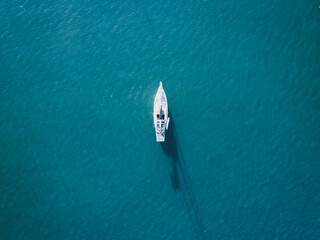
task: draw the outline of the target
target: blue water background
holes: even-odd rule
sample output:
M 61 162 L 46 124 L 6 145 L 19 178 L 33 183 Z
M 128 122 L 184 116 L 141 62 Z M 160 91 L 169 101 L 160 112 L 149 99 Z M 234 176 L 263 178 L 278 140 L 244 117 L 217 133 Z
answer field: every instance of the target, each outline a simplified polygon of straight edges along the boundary
M 65 1 L 13 1 L 5 0 L 0 3 L 0 239 L 10 240 L 29 239 L 106 239 L 110 240 L 141 239 L 173 240 L 202 239 L 315 239 L 320 239 L 320 17 L 319 2 L 310 0 L 230 1 L 103 1 L 99 0 Z M 163 82 L 173 120 L 166 145 L 156 144 L 152 116 L 153 101 L 159 82 Z

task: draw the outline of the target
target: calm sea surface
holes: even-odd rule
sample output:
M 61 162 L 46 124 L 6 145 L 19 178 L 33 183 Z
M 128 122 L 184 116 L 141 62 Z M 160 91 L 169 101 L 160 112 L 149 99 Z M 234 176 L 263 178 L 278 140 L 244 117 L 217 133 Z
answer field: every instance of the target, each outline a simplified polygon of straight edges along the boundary
M 0 240 L 66 240 L 143 240 L 195 240 L 199 239 L 242 240 L 273 239 L 300 240 L 320 240 L 320 1 L 307 0 L 191 1 L 103 1 L 99 0 L 67 1 L 17 1 L 1 0 L 0 8 Z M 153 102 L 160 80 L 167 94 L 171 120 L 166 144 L 156 143 L 152 115 Z

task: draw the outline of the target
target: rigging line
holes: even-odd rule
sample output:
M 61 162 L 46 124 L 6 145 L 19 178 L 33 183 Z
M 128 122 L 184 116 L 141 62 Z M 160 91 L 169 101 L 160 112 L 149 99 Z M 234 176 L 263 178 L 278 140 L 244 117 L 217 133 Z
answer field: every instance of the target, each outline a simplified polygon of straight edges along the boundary
M 191 220 L 191 224 L 194 231 L 197 237 L 198 235 L 199 231 L 197 227 L 197 223 L 196 223 L 194 218 L 192 214 L 193 210 L 191 206 L 190 208 L 190 204 L 188 204 L 186 193 L 185 193 L 182 188 L 181 190 L 182 194 L 184 203 L 187 209 L 187 213 L 189 214 Z M 174 164 L 176 163 L 172 162 L 172 164 Z M 173 162 L 175 160 L 172 159 Z M 199 239 L 199 237 L 196 238 Z M 201 233 L 200 234 L 201 236 Z
M 204 238 L 205 240 L 204 233 L 204 229 L 202 224 L 201 219 L 199 215 L 199 211 L 196 204 L 192 190 L 191 188 L 190 190 L 190 184 L 189 184 L 186 176 L 185 175 L 182 165 L 180 163 L 181 173 L 181 174 L 184 179 L 185 184 L 186 188 L 185 190 L 189 195 L 189 200 L 190 204 L 186 206 L 190 206 L 190 208 L 192 208 L 194 215 L 192 215 L 195 220 L 197 228 L 203 240 Z M 184 195 L 185 194 L 183 190 L 182 189 Z
M 189 214 L 192 224 L 193 229 L 195 233 L 198 237 L 198 239 L 203 239 L 203 237 L 200 229 L 197 228 L 200 228 L 196 226 L 198 226 L 198 224 L 194 218 L 192 214 L 193 209 L 188 202 L 186 194 L 183 190 L 184 189 L 181 189 L 183 198 L 184 200 L 184 202 L 187 208 L 187 210 Z
M 190 199 L 193 206 L 195 210 L 196 217 L 198 220 L 199 226 L 203 231 L 203 225 L 199 215 L 199 211 L 197 203 L 195 199 L 195 195 L 193 190 L 192 187 L 189 175 L 188 174 L 186 166 L 184 162 L 184 159 L 182 159 L 180 166 L 181 166 L 181 170 L 185 179 L 186 183 L 186 185 L 190 193 L 191 198 Z
M 191 184 L 190 179 L 182 152 L 181 146 L 179 141 L 178 136 L 176 132 L 176 129 L 173 129 L 177 142 L 178 149 L 180 153 L 180 159 L 179 163 L 181 170 L 181 174 L 184 179 L 186 187 L 186 191 L 189 192 L 189 196 L 190 200 L 193 210 L 197 224 L 199 230 L 201 235 L 202 239 L 205 239 L 204 232 L 204 227 L 202 221 L 200 217 L 199 211 L 194 192 Z

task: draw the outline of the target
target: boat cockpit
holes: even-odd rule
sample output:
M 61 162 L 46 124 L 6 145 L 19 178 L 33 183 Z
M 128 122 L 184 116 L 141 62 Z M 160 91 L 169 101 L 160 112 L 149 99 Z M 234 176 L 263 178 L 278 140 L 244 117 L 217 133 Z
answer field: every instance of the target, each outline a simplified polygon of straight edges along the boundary
M 164 120 L 165 119 L 165 115 L 163 109 L 162 111 L 162 107 L 160 110 L 160 114 L 157 114 L 157 119 L 160 120 Z

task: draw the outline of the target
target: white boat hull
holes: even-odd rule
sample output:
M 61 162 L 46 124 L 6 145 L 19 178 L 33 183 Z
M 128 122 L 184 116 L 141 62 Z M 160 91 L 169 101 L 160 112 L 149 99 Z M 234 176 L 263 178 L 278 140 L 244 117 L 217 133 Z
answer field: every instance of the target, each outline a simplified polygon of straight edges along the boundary
M 154 104 L 154 109 L 153 113 L 154 121 L 154 125 L 156 133 L 156 141 L 159 142 L 164 142 L 165 140 L 165 130 L 167 130 L 169 126 L 168 109 L 167 99 L 166 95 L 162 86 L 162 82 L 161 81 L 155 97 Z

